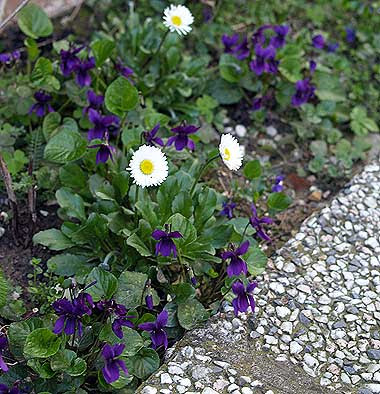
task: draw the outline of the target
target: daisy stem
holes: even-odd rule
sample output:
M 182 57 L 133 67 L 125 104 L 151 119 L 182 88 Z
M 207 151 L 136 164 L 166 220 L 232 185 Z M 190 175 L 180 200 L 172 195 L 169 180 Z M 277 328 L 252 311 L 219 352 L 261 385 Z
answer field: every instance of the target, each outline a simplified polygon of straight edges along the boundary
M 141 68 L 143 72 L 147 66 L 150 62 L 159 52 L 169 33 L 169 30 L 167 30 L 162 38 L 160 43 L 158 47 L 154 53 L 146 59 Z
M 190 196 L 193 197 L 193 194 L 197 184 L 199 181 L 202 175 L 206 169 L 215 159 L 219 158 L 219 154 L 207 160 L 203 166 L 201 168 L 194 182 L 190 191 Z

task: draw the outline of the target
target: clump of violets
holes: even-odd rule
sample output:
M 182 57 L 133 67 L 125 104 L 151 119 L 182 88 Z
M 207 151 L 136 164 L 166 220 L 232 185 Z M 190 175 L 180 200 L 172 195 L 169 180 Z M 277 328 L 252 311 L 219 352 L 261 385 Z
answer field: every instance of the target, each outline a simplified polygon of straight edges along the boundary
M 8 341 L 7 337 L 3 334 L 1 334 L 0 337 L 0 370 L 4 371 L 2 372 L 7 372 L 9 369 L 3 358 L 3 353 L 8 347 Z
M 182 238 L 182 234 L 177 231 L 173 231 L 173 232 L 169 230 L 169 226 L 166 226 L 166 231 L 161 230 L 157 229 L 153 231 L 152 236 L 157 242 L 155 251 L 156 255 L 161 255 L 165 257 L 169 257 L 172 253 L 174 258 L 178 257 L 177 256 L 177 249 L 173 239 L 177 239 Z
M 232 219 L 234 216 L 233 210 L 236 208 L 236 203 L 232 202 L 223 202 L 222 209 L 220 213 L 221 216 L 225 216 L 229 219 Z
M 265 217 L 259 218 L 257 212 L 257 210 L 255 204 L 252 204 L 251 207 L 252 214 L 249 220 L 251 225 L 256 231 L 257 236 L 261 238 L 262 240 L 267 241 L 271 241 L 271 239 L 264 230 L 263 225 L 273 224 L 273 219 L 269 217 Z
M 227 268 L 227 275 L 230 277 L 234 276 L 238 276 L 242 273 L 247 276 L 247 265 L 245 261 L 239 256 L 241 256 L 247 253 L 250 244 L 249 241 L 244 241 L 238 248 L 223 252 L 221 256 L 223 260 L 231 260 Z
M 193 140 L 189 138 L 189 134 L 190 135 L 195 133 L 201 128 L 194 125 L 189 125 L 182 123 L 181 125 L 171 129 L 171 132 L 176 135 L 169 138 L 167 142 L 167 146 L 170 146 L 174 144 L 177 151 L 181 151 L 186 147 L 192 151 L 196 148 Z
M 154 350 L 163 345 L 166 350 L 168 346 L 168 341 L 167 334 L 164 329 L 168 321 L 168 312 L 164 309 L 157 317 L 156 322 L 148 322 L 140 324 L 138 327 L 142 330 L 149 332 L 151 337 L 152 346 Z
M 87 293 L 82 293 L 75 298 L 71 301 L 65 298 L 55 301 L 52 306 L 56 313 L 60 316 L 56 322 L 53 331 L 56 334 L 60 334 L 63 332 L 67 335 L 72 335 L 77 332 L 80 337 L 83 331 L 81 319 L 86 315 L 91 315 L 94 304 L 91 296 Z
M 238 280 L 232 284 L 232 292 L 237 296 L 233 299 L 232 303 L 234 310 L 235 315 L 238 316 L 239 311 L 243 313 L 247 312 L 249 305 L 253 313 L 255 309 L 255 302 L 252 294 L 254 290 L 257 286 L 257 282 L 251 282 L 245 287 L 242 281 Z
M 29 114 L 35 113 L 38 117 L 44 117 L 47 113 L 54 112 L 54 110 L 50 103 L 51 99 L 52 101 L 52 96 L 48 94 L 43 91 L 39 91 L 34 94 L 34 98 L 37 102 L 31 106 L 29 110 Z
M 147 145 L 155 146 L 157 145 L 162 147 L 165 145 L 164 144 L 163 140 L 159 137 L 157 137 L 157 134 L 160 128 L 160 123 L 157 123 L 153 128 L 152 130 L 143 132 L 143 137 L 146 142 Z
M 120 343 L 120 344 L 111 345 L 109 344 L 104 345 L 101 354 L 104 360 L 104 366 L 102 369 L 102 373 L 105 380 L 108 384 L 110 384 L 118 380 L 120 376 L 120 370 L 122 370 L 127 376 L 128 370 L 125 364 L 124 360 L 120 359 L 120 355 L 121 356 L 125 348 L 125 344 Z
M 325 40 L 323 36 L 324 35 L 319 34 L 312 37 L 312 44 L 315 48 L 319 49 L 323 49 L 325 45 Z

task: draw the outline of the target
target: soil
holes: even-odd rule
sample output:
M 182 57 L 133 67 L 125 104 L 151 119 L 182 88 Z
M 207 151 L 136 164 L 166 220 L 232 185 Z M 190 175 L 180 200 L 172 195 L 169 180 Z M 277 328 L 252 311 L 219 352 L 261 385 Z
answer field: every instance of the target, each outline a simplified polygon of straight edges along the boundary
M 32 242 L 32 236 L 39 231 L 54 227 L 59 227 L 61 222 L 56 215 L 57 206 L 50 206 L 42 205 L 37 208 L 37 221 L 33 233 L 30 232 L 29 214 L 27 210 L 27 204 L 20 203 L 20 208 L 19 219 L 19 235 L 15 241 L 9 222 L 4 224 L 0 222 L 0 226 L 5 227 L 5 233 L 0 239 L 0 254 L 1 268 L 8 279 L 16 285 L 20 285 L 23 289 L 27 289 L 28 281 L 27 275 L 32 272 L 32 266 L 30 262 L 33 257 L 40 258 L 44 263 L 52 256 L 52 252 L 48 249 L 39 245 L 34 246 Z M 7 199 L 0 196 L 0 212 L 7 212 L 9 208 L 6 203 Z M 41 214 L 41 210 L 45 215 Z

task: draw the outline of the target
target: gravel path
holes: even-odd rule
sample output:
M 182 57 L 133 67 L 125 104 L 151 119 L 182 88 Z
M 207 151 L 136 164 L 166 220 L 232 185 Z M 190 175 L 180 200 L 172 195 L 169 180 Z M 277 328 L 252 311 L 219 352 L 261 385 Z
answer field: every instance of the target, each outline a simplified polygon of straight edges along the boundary
M 275 394 L 289 393 L 296 394 L 328 393 L 363 394 L 380 393 L 380 276 L 380 192 L 380 169 L 379 160 L 369 165 L 322 211 L 308 219 L 301 227 L 299 233 L 282 248 L 263 277 L 258 278 L 259 284 L 256 294 L 257 309 L 254 315 L 240 315 L 238 319 L 233 317 L 230 305 L 225 305 L 225 313 L 220 314 L 207 323 L 206 327 L 189 333 L 176 346 L 168 356 L 168 363 L 138 391 L 146 394 L 195 393 L 210 394 L 219 393 L 248 394 L 252 393 Z

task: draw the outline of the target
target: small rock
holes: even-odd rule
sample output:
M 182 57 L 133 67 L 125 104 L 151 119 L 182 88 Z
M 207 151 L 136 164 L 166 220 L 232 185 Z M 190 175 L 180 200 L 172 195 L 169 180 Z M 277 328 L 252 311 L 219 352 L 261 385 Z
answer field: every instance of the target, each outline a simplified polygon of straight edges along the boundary
M 235 131 L 236 135 L 240 137 L 244 137 L 247 133 L 247 130 L 245 126 L 240 124 L 238 124 L 237 126 L 236 124 Z
M 145 386 L 141 392 L 143 394 L 155 394 L 157 393 L 157 389 L 153 387 L 149 386 Z
M 171 376 L 167 373 L 163 373 L 160 378 L 161 382 L 161 384 L 172 384 L 173 382 Z
M 317 189 L 318 190 L 313 191 L 308 197 L 309 200 L 312 201 L 318 202 L 321 201 L 322 197 L 322 191 L 321 191 Z
M 378 349 L 368 349 L 367 352 L 368 357 L 373 360 L 380 360 L 380 350 Z

